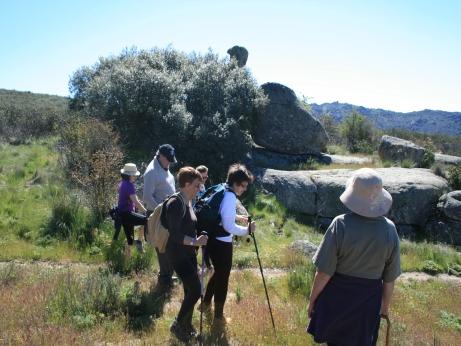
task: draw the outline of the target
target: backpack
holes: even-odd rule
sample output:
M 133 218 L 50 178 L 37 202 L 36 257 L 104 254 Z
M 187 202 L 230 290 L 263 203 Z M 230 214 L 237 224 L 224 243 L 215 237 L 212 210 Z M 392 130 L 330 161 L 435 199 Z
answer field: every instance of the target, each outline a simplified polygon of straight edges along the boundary
M 220 225 L 221 220 L 220 211 L 220 206 L 223 200 L 226 191 L 234 192 L 228 187 L 228 185 L 224 183 L 209 187 L 205 192 L 198 200 L 194 206 L 194 211 L 197 218 L 197 230 L 200 232 L 206 231 L 209 236 L 216 237 L 225 236 L 230 235 Z
M 157 248 L 160 253 L 165 253 L 169 235 L 168 227 L 166 219 L 166 205 L 170 199 L 175 197 L 180 198 L 182 202 L 183 210 L 182 217 L 184 217 L 186 213 L 186 208 L 185 203 L 182 197 L 179 192 L 168 197 L 161 203 L 156 207 L 148 219 L 148 225 L 147 242 L 152 246 Z

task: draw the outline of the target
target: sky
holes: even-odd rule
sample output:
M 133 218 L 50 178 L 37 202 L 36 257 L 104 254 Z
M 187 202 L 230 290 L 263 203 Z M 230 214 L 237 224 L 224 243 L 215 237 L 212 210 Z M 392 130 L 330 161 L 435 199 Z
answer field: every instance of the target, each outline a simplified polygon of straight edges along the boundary
M 389 0 L 385 1 L 319 0 L 260 0 L 205 1 L 195 0 L 182 1 L 60 0 L 50 1 L 0 0 L 0 88 L 69 96 L 68 83 L 73 73 L 81 67 L 95 64 L 99 57 L 118 55 L 125 48 L 135 46 L 142 49 L 171 47 L 186 52 L 206 53 L 210 49 L 224 58 L 228 48 L 239 44 L 249 50 L 247 66 L 259 84 L 275 82 L 288 86 L 300 96 L 316 103 L 339 101 L 369 107 L 405 112 L 427 109 L 461 112 L 461 1 Z

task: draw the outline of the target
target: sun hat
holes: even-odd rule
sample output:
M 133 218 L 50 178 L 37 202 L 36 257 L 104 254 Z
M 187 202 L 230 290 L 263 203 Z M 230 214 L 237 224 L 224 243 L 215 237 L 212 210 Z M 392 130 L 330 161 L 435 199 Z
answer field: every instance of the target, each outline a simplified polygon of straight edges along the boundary
M 177 161 L 175 155 L 175 150 L 173 146 L 169 144 L 161 144 L 158 149 L 158 153 L 162 154 L 163 156 L 167 158 L 170 163 L 176 163 Z
M 345 206 L 353 212 L 362 216 L 369 217 L 377 217 L 385 215 L 388 213 L 392 205 L 392 196 L 383 187 L 382 179 L 375 170 L 368 168 L 363 168 L 354 172 L 353 176 L 347 181 L 345 190 L 340 197 L 340 199 Z
M 136 165 L 133 163 L 126 163 L 123 168 L 123 169 L 120 170 L 121 173 L 126 175 L 133 176 L 139 176 L 140 174 L 140 173 L 137 169 Z

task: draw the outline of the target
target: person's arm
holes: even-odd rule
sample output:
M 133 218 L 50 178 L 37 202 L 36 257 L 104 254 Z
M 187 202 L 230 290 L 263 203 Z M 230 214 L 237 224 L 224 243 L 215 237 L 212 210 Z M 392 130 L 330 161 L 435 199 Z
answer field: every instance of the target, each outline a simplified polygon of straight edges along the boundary
M 155 188 L 155 179 L 154 171 L 150 171 L 144 174 L 143 200 L 149 210 L 154 210 L 155 208 L 159 203 L 160 202 L 157 202 L 153 196 Z
M 312 317 L 312 314 L 314 310 L 316 300 L 327 284 L 331 278 L 331 276 L 325 273 L 317 271 L 315 275 L 313 285 L 311 290 L 311 294 L 309 300 L 308 313 L 308 317 Z
M 135 205 L 136 207 L 144 213 L 147 211 L 146 209 L 139 200 L 136 194 L 133 194 L 129 196 L 131 200 Z
M 392 282 L 384 282 L 383 285 L 382 301 L 380 314 L 388 316 L 391 299 L 393 294 L 395 281 L 390 281 Z
M 223 200 L 220 207 L 220 212 L 222 225 L 225 230 L 229 233 L 238 236 L 243 236 L 248 234 L 248 228 L 245 226 L 241 226 L 236 224 L 236 207 L 237 199 L 235 195 L 230 192 L 225 192 Z

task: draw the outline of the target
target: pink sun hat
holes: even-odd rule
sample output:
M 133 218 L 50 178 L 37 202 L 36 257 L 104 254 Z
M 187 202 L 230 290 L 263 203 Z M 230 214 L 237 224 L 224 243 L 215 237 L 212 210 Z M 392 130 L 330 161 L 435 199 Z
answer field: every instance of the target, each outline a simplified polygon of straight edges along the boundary
M 392 205 L 392 196 L 384 189 L 381 177 L 375 170 L 368 168 L 363 168 L 354 172 L 351 178 L 347 181 L 345 190 L 340 197 L 340 199 L 345 206 L 353 212 L 362 216 L 369 217 L 377 217 L 385 215 L 388 213 Z

